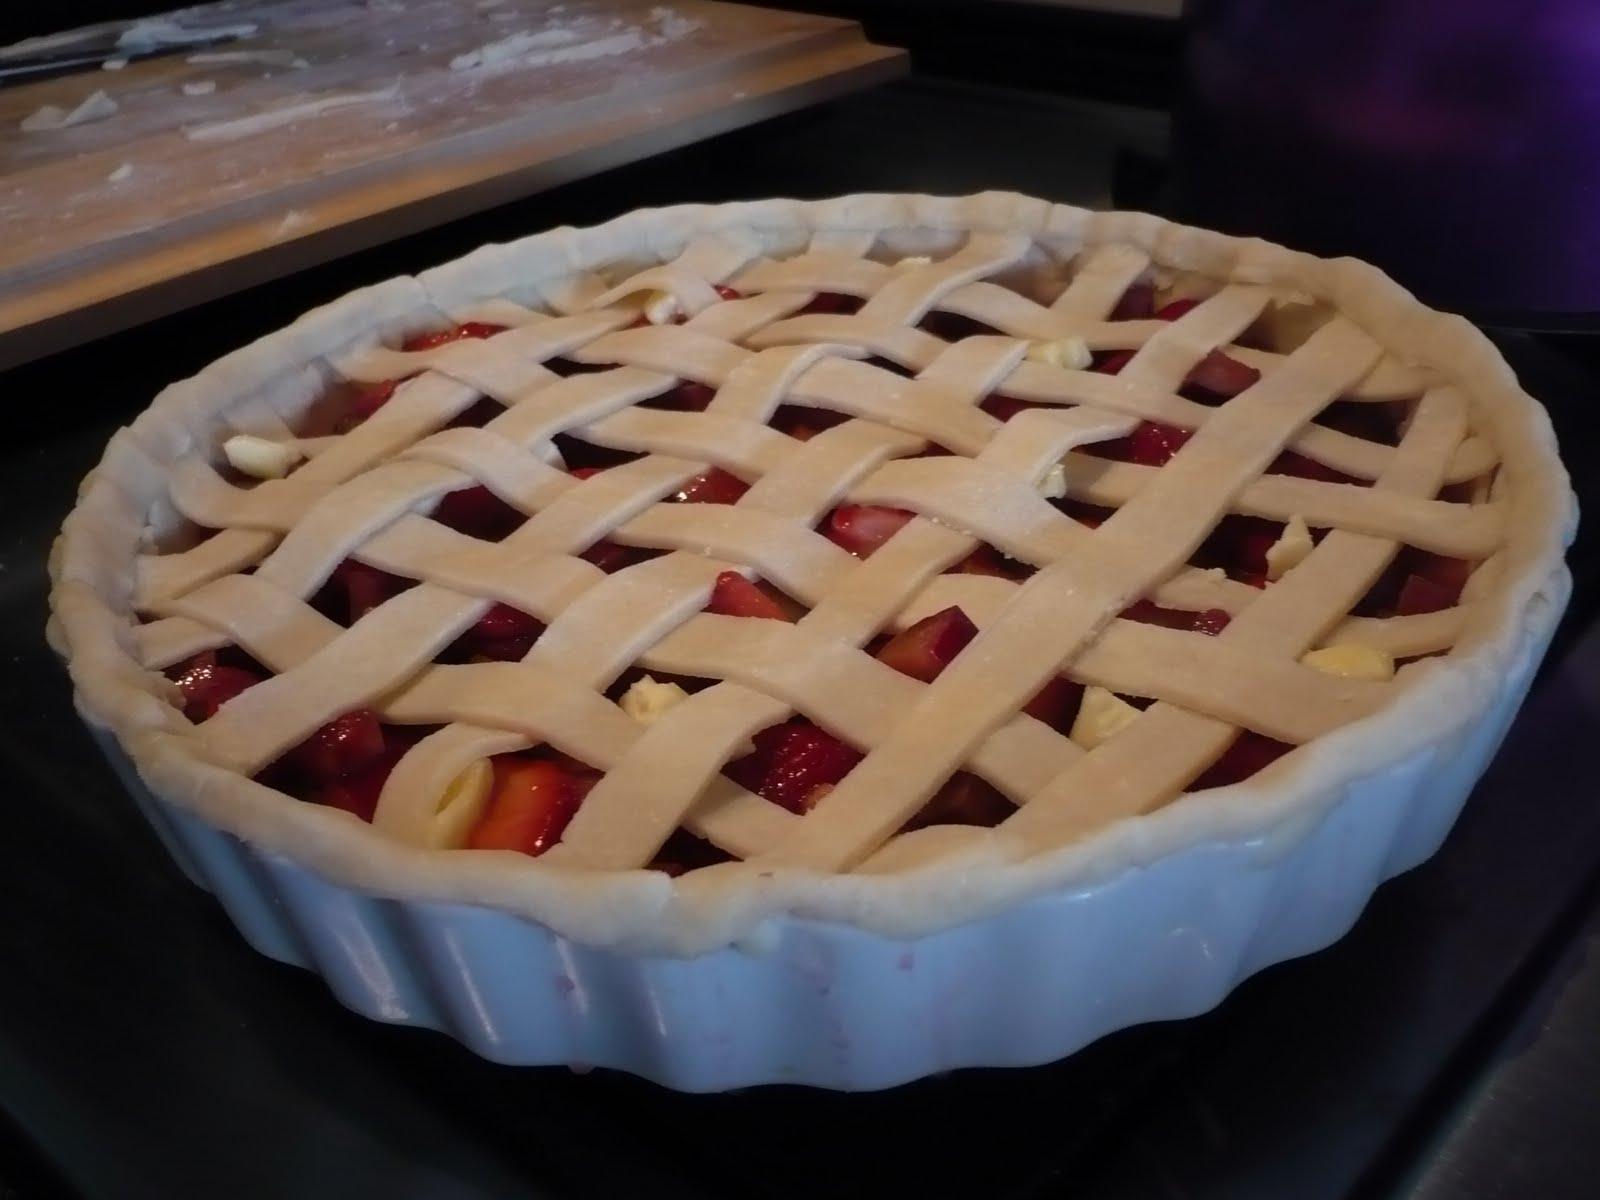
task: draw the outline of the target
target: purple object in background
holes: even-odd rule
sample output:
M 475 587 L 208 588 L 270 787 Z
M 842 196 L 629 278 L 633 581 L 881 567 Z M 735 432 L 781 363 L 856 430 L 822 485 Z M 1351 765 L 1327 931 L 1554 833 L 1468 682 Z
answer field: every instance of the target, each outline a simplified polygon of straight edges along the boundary
M 1175 214 L 1194 223 L 1263 237 L 1321 254 L 1355 254 L 1385 268 L 1429 303 L 1482 316 L 1511 316 L 1522 321 L 1589 316 L 1600 329 L 1600 1 L 1544 0 L 1524 5 L 1498 0 L 1364 0 L 1340 4 L 1275 0 L 1189 0 L 1185 93 L 1175 122 L 1173 193 Z

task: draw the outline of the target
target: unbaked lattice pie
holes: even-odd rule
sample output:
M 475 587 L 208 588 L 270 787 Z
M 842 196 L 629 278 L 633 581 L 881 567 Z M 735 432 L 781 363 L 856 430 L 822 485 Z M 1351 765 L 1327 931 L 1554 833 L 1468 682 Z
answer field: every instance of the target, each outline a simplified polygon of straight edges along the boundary
M 1458 805 L 1509 715 L 1563 601 L 1571 500 L 1544 417 L 1470 326 L 1425 310 L 1375 271 L 1124 214 L 1088 214 L 1012 195 L 861 198 L 643 212 L 591 231 L 557 231 L 348 297 L 173 387 L 110 447 L 68 523 L 56 557 L 55 626 L 90 722 L 109 729 L 160 809 L 308 872 L 340 896 L 491 912 L 550 944 L 612 954 L 729 955 L 781 975 L 785 922 L 910 947 L 1056 896 L 1100 895 L 1100 938 L 1118 931 L 1131 868 L 1225 844 L 1306 845 L 1362 784 L 1387 772 L 1395 823 L 1430 775 L 1459 775 Z M 1383 869 L 1355 879 L 1363 901 Z

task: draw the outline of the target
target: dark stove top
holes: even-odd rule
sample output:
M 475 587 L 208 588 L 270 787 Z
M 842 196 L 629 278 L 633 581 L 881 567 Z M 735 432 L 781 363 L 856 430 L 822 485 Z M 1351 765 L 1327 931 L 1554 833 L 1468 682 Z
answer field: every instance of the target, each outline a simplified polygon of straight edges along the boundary
M 64 676 L 42 642 L 47 545 L 105 439 L 165 382 L 348 288 L 500 238 L 566 221 L 589 224 L 643 203 L 874 189 L 961 191 L 1008 186 L 1067 201 L 1101 203 L 1117 149 L 1159 153 L 1164 127 L 1158 115 L 908 83 L 612 174 L 13 372 L 5 378 L 12 435 L 0 449 L 10 502 L 0 509 L 0 655 L 10 679 L 0 698 L 0 757 L 10 781 L 0 869 L 0 1197 L 171 1197 L 866 1196 L 1337 1198 L 1592 1195 L 1600 1157 L 1593 1121 L 1600 1064 L 1600 971 L 1582 957 L 1599 932 L 1600 808 L 1586 746 L 1600 736 L 1599 554 L 1586 538 L 1573 551 L 1577 588 L 1568 618 L 1524 712 L 1444 848 L 1430 863 L 1382 887 L 1358 927 L 1330 950 L 1262 972 L 1206 1017 L 1121 1031 L 1058 1065 L 1022 1071 L 970 1071 L 859 1097 L 777 1088 L 720 1096 L 684 1097 L 620 1075 L 495 1067 L 435 1033 L 377 1025 L 343 1011 L 316 978 L 250 952 L 209 897 L 182 880 L 75 722 Z M 1504 332 L 1497 337 L 1527 386 L 1551 408 L 1584 499 L 1594 499 L 1596 354 L 1583 343 Z

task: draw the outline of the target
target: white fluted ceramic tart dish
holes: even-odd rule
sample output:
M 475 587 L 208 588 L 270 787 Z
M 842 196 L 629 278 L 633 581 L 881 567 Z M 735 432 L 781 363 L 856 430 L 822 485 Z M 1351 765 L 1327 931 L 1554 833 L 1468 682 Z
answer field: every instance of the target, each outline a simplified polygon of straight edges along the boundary
M 376 1018 L 439 1027 L 497 1061 L 612 1066 L 695 1091 L 783 1081 L 872 1089 L 960 1066 L 1043 1063 L 1125 1024 L 1202 1012 L 1260 966 L 1324 946 L 1350 925 L 1378 883 L 1432 853 L 1509 725 L 1566 599 L 1574 503 L 1545 415 L 1471 326 L 1425 308 L 1376 270 L 1122 213 L 1093 214 L 1013 194 L 868 196 L 641 211 L 591 230 L 555 230 L 350 295 L 174 384 L 108 446 L 55 547 L 52 635 L 72 674 L 81 711 L 176 858 L 264 953 L 320 971 L 345 1003 Z

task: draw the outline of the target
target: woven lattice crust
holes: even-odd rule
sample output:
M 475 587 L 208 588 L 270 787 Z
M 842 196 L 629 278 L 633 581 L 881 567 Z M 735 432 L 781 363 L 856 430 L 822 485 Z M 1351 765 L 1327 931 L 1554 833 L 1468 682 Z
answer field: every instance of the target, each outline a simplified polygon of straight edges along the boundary
M 882 928 L 932 927 L 1051 881 L 1241 821 L 1231 792 L 1175 800 L 1244 728 L 1301 748 L 1247 789 L 1263 822 L 1456 727 L 1489 699 L 1498 662 L 1517 650 L 1529 607 L 1554 590 L 1572 503 L 1543 417 L 1474 330 L 1418 306 L 1375 271 L 1122 214 L 1097 215 L 994 194 L 957 201 L 885 196 L 640 213 L 592 231 L 557 231 L 350 297 L 176 385 L 112 445 L 67 526 L 56 559 L 55 625 L 89 716 L 112 727 L 157 792 L 359 885 L 508 905 L 578 935 L 698 949 L 784 907 L 839 913 Z M 546 744 L 605 773 L 543 858 L 440 849 L 441 797 L 474 761 Z M 280 796 L 249 778 L 333 717 L 369 706 L 393 724 L 440 726 L 405 753 L 385 784 L 372 827 Z M 774 804 L 719 773 L 758 732 L 799 713 L 866 756 L 803 813 Z M 1294 567 L 1262 589 L 1188 563 L 1228 513 L 1327 530 Z M 1414 617 L 1350 614 L 1404 546 L 1478 563 L 1459 605 Z M 241 647 L 274 673 L 195 726 L 176 713 L 158 670 L 225 644 Z M 1090 747 L 1022 711 L 1056 675 L 1155 703 Z M 900 674 L 869 653 L 873 642 L 954 604 L 982 630 L 931 684 Z M 348 558 L 420 582 L 344 628 L 310 603 L 336 566 Z M 997 827 L 901 830 L 958 771 L 972 771 L 1016 807 Z M 547 626 L 521 662 L 437 662 L 439 654 L 497 602 Z M 300 417 L 333 382 L 406 380 L 371 418 L 338 435 L 296 438 Z M 605 696 L 606 688 L 630 667 L 715 681 L 645 725 Z M 441 496 L 480 484 L 527 518 L 500 542 L 471 538 L 432 519 Z M 287 477 L 241 487 L 208 449 L 240 431 L 292 445 L 308 459 Z M 816 529 L 841 504 L 894 506 L 917 514 L 868 558 L 858 560 Z M 719 574 L 766 579 L 805 607 L 797 623 L 702 612 Z M 1407 405 L 1397 445 L 1356 437 L 1315 420 L 1336 399 Z M 1163 467 L 1107 460 L 1096 449 L 1146 420 L 1195 431 Z M 682 827 L 741 859 L 672 881 L 638 870 Z M 1355 643 L 1413 662 L 1388 682 L 1329 674 L 1299 660 L 1314 647 Z M 1201 302 L 1176 320 L 1111 319 L 1129 287 L 1201 281 Z M 1278 306 L 1311 300 L 1329 312 L 1289 353 L 1235 344 Z M 1260 379 L 1216 407 L 1180 395 L 1190 371 L 1219 349 Z M 1217 637 L 1119 617 L 1142 601 L 1229 618 Z M 734 504 L 671 503 L 673 492 L 715 467 L 751 485 Z M 1115 376 L 1043 360 L 1030 346 L 1079 342 L 1091 352 L 1132 351 Z M 491 322 L 505 331 L 413 352 L 394 348 L 403 333 L 460 321 Z M 572 435 L 632 458 L 584 479 L 567 472 L 555 438 Z M 947 571 L 984 544 L 1036 570 L 1021 581 Z M 579 556 L 599 540 L 666 553 L 610 574 Z M 846 417 L 803 441 L 773 426 L 780 404 Z M 715 390 L 702 412 L 640 406 L 686 381 Z M 184 550 L 149 544 L 148 534 L 186 522 L 219 532 Z M 1355 483 L 1266 473 L 1287 450 Z M 977 322 L 986 332 L 949 339 L 922 327 L 935 310 Z M 1051 502 L 1051 489 L 1115 513 L 1093 528 Z M 485 396 L 503 406 L 480 428 L 451 424 Z M 1030 404 L 1004 421 L 983 406 L 996 393 Z M 812 312 L 818 294 L 859 300 L 855 312 Z M 638 325 L 647 301 L 685 319 Z M 598 368 L 561 376 L 554 362 Z

